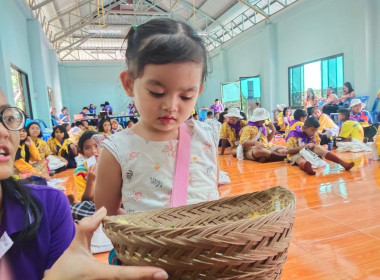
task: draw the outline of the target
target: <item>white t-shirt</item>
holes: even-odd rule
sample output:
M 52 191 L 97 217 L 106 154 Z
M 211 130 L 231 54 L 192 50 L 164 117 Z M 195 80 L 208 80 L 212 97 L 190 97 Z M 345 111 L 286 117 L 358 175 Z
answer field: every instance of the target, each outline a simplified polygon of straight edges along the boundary
M 136 134 L 131 129 L 127 128 L 126 129 L 109 137 L 103 141 L 103 146 L 109 150 L 121 166 L 122 178 L 122 201 L 124 210 L 128 213 L 131 213 L 163 208 L 170 207 L 170 203 L 178 140 L 161 141 L 159 142 L 146 140 Z M 190 119 L 185 123 L 189 126 L 191 135 L 191 145 L 189 174 L 188 197 L 187 203 L 191 204 L 218 199 L 219 197 L 216 184 L 217 180 L 217 161 L 218 133 L 215 128 L 196 120 Z

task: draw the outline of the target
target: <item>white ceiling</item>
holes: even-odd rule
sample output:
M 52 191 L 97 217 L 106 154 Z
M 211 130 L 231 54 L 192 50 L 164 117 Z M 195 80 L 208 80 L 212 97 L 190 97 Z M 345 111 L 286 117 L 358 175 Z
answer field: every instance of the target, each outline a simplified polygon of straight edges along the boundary
M 35 17 L 39 20 L 44 31 L 57 52 L 60 59 L 64 61 L 87 60 L 122 60 L 125 47 L 124 39 L 129 29 L 135 24 L 140 24 L 152 18 L 163 17 L 168 17 L 179 20 L 185 21 L 194 27 L 202 37 L 209 51 L 217 47 L 279 11 L 300 0 L 156 0 L 32 0 L 26 0 L 33 11 Z

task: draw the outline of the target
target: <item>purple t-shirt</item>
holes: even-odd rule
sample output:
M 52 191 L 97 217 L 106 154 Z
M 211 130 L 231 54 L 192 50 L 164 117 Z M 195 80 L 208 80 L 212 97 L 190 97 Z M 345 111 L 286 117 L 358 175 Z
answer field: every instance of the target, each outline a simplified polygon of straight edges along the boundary
M 27 187 L 32 195 L 39 201 L 42 208 L 42 218 L 37 236 L 32 240 L 24 240 L 13 245 L 6 253 L 5 257 L 7 262 L 10 266 L 10 269 L 13 274 L 13 279 L 21 279 L 38 280 L 42 279 L 45 271 L 50 268 L 69 246 L 75 234 L 75 228 L 71 213 L 70 206 L 67 197 L 59 190 L 44 186 L 29 186 Z M 3 203 L 4 210 L 0 227 L 0 237 L 6 231 L 9 236 L 21 230 L 24 225 L 24 210 L 20 203 L 3 196 Z
M 214 113 L 223 112 L 223 105 L 219 103 L 218 105 L 214 104 L 211 106 L 210 105 L 210 109 L 214 110 Z

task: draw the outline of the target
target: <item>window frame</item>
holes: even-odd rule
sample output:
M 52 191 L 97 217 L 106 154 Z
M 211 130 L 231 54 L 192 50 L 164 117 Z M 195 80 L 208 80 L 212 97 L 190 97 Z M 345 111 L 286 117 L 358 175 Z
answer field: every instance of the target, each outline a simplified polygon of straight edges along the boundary
M 301 109 L 303 108 L 302 104 L 299 108 L 299 106 L 291 106 L 291 90 L 290 73 L 291 69 L 304 66 L 307 64 L 314 63 L 320 61 L 321 63 L 321 70 L 320 68 L 321 74 L 321 96 L 323 93 L 323 89 L 322 66 L 323 68 L 322 63 L 323 61 L 333 59 L 338 57 L 342 57 L 342 70 L 343 82 L 344 80 L 344 53 L 340 53 L 334 55 L 317 59 L 312 60 L 302 63 L 294 65 L 288 67 L 288 102 L 289 106 L 293 109 Z M 334 93 L 337 94 L 337 92 Z

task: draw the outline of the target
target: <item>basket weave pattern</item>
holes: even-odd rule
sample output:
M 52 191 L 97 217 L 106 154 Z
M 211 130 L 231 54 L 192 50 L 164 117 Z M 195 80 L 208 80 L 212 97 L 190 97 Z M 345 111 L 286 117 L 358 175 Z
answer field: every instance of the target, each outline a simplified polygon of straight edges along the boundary
M 103 220 L 105 233 L 110 239 L 120 260 L 126 265 L 147 265 L 161 267 L 169 273 L 170 279 L 279 279 L 281 275 L 281 269 L 287 257 L 295 215 L 295 195 L 290 191 L 282 187 L 275 187 L 270 189 L 258 192 L 225 198 L 219 200 L 173 208 L 156 210 L 119 216 L 107 217 Z

